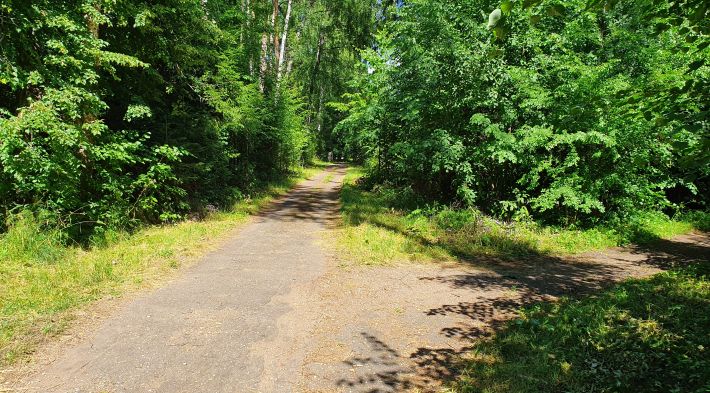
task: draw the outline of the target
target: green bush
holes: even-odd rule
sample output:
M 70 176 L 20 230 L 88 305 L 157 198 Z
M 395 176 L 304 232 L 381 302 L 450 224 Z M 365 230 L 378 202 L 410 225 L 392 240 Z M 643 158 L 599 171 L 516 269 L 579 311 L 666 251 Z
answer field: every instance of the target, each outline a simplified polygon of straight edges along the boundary
M 445 209 L 436 214 L 435 219 L 437 225 L 441 228 L 447 230 L 459 230 L 468 224 L 475 222 L 479 215 L 476 211 L 469 209 L 461 210 Z
M 681 214 L 679 218 L 685 221 L 691 222 L 697 229 L 706 232 L 710 232 L 710 213 L 703 211 L 692 211 Z
M 312 159 L 314 123 L 307 123 L 308 110 L 301 85 L 287 78 L 279 85 L 272 63 L 266 76 L 252 65 L 260 59 L 261 26 L 247 19 L 269 13 L 264 4 L 254 5 L 253 12 L 246 16 L 240 4 L 218 1 L 208 3 L 162 0 L 148 6 L 142 1 L 107 2 L 10 0 L 0 5 L 0 17 L 12 26 L 4 29 L 0 73 L 0 214 L 4 215 L 20 206 L 41 206 L 52 211 L 70 237 L 85 242 L 114 230 L 132 229 L 143 223 L 172 223 L 208 205 L 229 206 L 234 188 L 246 192 L 261 183 L 287 175 L 292 168 Z
M 626 219 L 638 211 L 671 210 L 683 203 L 702 209 L 706 207 L 708 193 L 707 118 L 708 37 L 681 23 L 700 23 L 705 7 L 693 13 L 681 5 L 665 2 L 615 2 L 602 12 L 599 1 L 573 1 L 564 3 L 469 0 L 448 1 L 412 0 L 392 11 L 397 15 L 386 19 L 375 50 L 365 51 L 364 72 L 352 78 L 357 90 L 343 107 L 350 115 L 335 128 L 357 155 L 374 162 L 372 181 L 411 190 L 429 202 L 475 207 L 501 219 L 535 220 L 554 225 L 598 225 Z M 485 23 L 485 16 L 498 6 L 504 9 L 500 23 L 493 31 Z M 667 24 L 670 14 L 677 23 Z M 629 236 L 644 237 L 641 232 Z

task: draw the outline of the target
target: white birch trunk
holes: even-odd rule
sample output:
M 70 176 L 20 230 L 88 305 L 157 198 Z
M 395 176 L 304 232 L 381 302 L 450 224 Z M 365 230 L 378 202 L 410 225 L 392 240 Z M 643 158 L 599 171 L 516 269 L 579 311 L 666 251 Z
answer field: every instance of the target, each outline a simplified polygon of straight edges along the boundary
M 292 6 L 292 0 L 288 0 L 287 9 L 284 22 L 284 28 L 281 41 L 281 45 L 279 53 L 277 68 L 277 82 L 281 79 L 282 72 L 286 51 L 286 46 L 288 34 L 289 24 Z

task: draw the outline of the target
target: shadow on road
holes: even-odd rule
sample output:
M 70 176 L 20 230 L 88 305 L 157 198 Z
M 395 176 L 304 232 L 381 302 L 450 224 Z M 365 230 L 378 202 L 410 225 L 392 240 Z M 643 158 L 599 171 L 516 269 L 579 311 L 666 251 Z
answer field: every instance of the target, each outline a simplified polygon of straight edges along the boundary
M 670 269 L 692 263 L 707 263 L 710 259 L 710 243 L 706 235 L 691 235 L 693 243 L 668 240 L 660 240 L 645 246 L 636 246 L 621 250 L 617 249 L 570 260 L 546 256 L 537 256 L 520 261 L 500 260 L 493 258 L 481 258 L 474 262 L 484 265 L 493 272 L 473 272 L 469 274 L 443 275 L 420 277 L 419 280 L 438 282 L 456 289 L 469 289 L 472 293 L 508 294 L 485 297 L 480 296 L 422 311 L 426 316 L 436 316 L 456 314 L 472 322 L 466 326 L 451 326 L 441 329 L 438 334 L 459 339 L 462 345 L 458 347 L 420 347 L 408 354 L 400 354 L 370 332 L 361 333 L 369 344 L 372 356 L 350 359 L 346 362 L 349 366 L 358 365 L 360 370 L 355 376 L 338 380 L 336 385 L 349 391 L 373 393 L 409 391 L 434 391 L 432 387 L 455 378 L 457 374 L 456 366 L 461 356 L 473 349 L 472 341 L 489 336 L 514 317 L 519 308 L 536 302 L 551 301 L 560 296 L 575 297 L 599 290 L 628 276 L 629 269 Z M 410 367 L 401 366 L 408 363 Z
M 319 223 L 329 227 L 335 226 L 339 219 L 339 197 L 341 184 L 329 184 L 336 181 L 332 179 L 345 173 L 347 166 L 340 164 L 329 165 L 320 179 L 314 179 L 318 184 L 301 184 L 294 187 L 289 194 L 277 200 L 257 215 L 258 219 L 292 222 L 302 221 Z

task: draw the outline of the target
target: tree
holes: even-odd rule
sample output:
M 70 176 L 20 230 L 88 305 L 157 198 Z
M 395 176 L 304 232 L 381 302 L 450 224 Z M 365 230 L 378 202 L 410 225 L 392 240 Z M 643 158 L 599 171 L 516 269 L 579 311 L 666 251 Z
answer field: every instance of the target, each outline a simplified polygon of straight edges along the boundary
M 525 13 L 513 11 L 520 2 L 457 1 L 448 3 L 414 0 L 397 9 L 396 17 L 388 19 L 369 58 L 367 77 L 354 80 L 360 91 L 345 108 L 350 116 L 340 125 L 347 142 L 367 140 L 375 144 L 365 149 L 378 160 L 371 177 L 398 187 L 407 187 L 432 200 L 476 207 L 502 217 L 527 216 L 562 224 L 596 223 L 619 218 L 636 210 L 670 208 L 681 201 L 703 205 L 705 201 L 697 191 L 706 188 L 708 160 L 701 157 L 698 170 L 684 164 L 707 144 L 706 90 L 682 90 L 688 86 L 704 86 L 708 69 L 701 65 L 708 54 L 701 40 L 686 39 L 689 30 L 680 25 L 657 30 L 647 17 L 649 8 L 621 2 L 603 12 L 588 8 L 586 1 L 564 3 L 524 2 Z

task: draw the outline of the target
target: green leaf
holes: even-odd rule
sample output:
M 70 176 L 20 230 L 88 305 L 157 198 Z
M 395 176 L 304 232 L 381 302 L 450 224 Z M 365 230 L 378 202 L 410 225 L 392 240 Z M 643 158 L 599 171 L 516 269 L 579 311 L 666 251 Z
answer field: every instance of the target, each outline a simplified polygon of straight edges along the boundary
M 548 15 L 553 16 L 563 16 L 565 12 L 565 7 L 562 5 L 558 4 L 550 7 L 548 7 L 546 11 Z
M 534 6 L 540 5 L 539 4 L 543 1 L 541 0 L 523 0 L 523 1 L 522 5 L 523 9 L 528 9 Z
M 502 39 L 506 37 L 508 33 L 508 29 L 502 26 L 498 26 L 493 29 L 495 36 L 498 39 Z
M 509 0 L 505 1 L 503 1 L 500 6 L 500 8 L 505 15 L 510 14 L 511 11 L 513 7 L 513 2 Z

